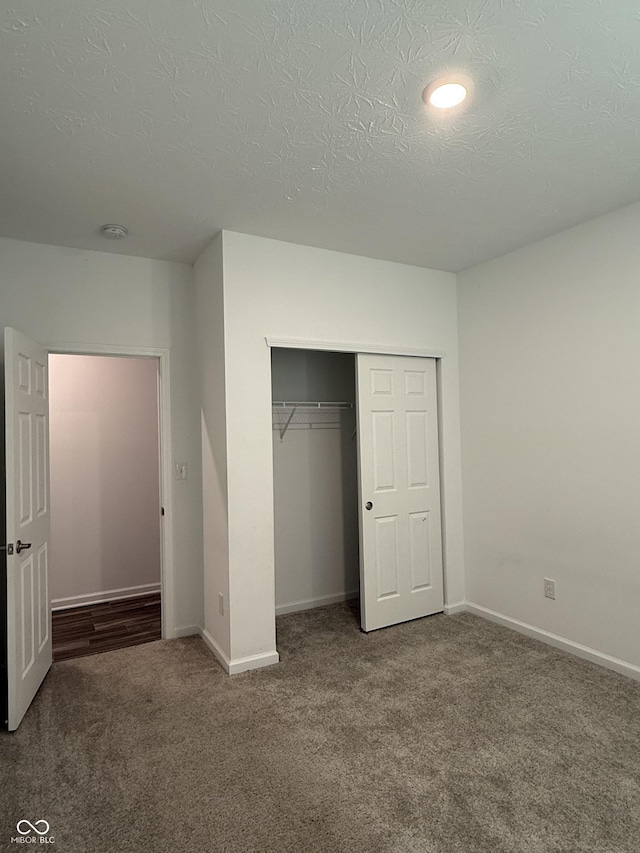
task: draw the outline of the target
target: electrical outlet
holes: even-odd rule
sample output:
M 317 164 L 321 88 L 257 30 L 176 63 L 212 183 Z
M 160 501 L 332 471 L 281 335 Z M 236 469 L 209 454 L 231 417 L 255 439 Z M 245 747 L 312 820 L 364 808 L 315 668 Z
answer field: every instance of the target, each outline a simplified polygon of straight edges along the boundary
M 224 615 L 224 595 L 221 593 L 219 593 L 218 600 L 219 611 L 220 615 Z
M 544 578 L 544 596 L 550 599 L 555 600 L 556 596 L 555 588 L 556 584 L 555 580 Z

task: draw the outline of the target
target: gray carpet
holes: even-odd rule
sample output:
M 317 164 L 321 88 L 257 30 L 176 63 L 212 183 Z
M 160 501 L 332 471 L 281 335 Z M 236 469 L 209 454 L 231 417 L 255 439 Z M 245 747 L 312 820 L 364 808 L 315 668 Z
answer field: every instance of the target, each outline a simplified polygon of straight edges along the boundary
M 437 616 L 363 636 L 349 607 L 339 605 L 280 618 L 277 628 L 281 665 L 228 678 L 198 639 L 166 641 L 55 664 L 17 734 L 0 736 L 0 849 L 18 849 L 9 842 L 19 818 L 49 820 L 58 853 L 219 851 L 224 853 L 361 851 L 365 853 L 520 853 L 620 853 L 640 850 L 640 684 L 469 615 Z

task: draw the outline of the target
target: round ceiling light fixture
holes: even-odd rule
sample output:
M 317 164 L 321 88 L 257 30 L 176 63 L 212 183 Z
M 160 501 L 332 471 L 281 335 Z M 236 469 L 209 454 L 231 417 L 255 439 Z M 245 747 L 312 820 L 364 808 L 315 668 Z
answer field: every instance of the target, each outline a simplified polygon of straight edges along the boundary
M 437 80 L 428 85 L 423 92 L 423 98 L 426 103 L 438 109 L 450 109 L 462 103 L 468 95 L 468 85 L 458 80 Z
M 106 224 L 101 227 L 101 232 L 104 237 L 117 240 L 126 238 L 128 234 L 128 229 L 124 226 L 116 224 Z

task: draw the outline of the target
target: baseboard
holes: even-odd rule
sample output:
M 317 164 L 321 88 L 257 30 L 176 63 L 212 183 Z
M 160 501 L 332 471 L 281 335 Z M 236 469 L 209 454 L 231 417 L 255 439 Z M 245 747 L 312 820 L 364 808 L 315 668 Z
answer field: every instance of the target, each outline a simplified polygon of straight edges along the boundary
M 276 616 L 311 609 L 358 598 L 359 594 L 359 589 L 346 592 L 327 595 L 305 600 L 294 602 L 288 604 L 276 606 Z
M 198 636 L 200 635 L 202 629 L 198 626 L 194 625 L 192 626 L 185 626 L 175 629 L 172 636 L 172 639 L 182 638 L 195 635 Z
M 258 668 L 274 664 L 279 662 L 279 655 L 277 651 L 232 660 L 224 652 L 206 629 L 202 628 L 199 633 L 205 643 L 228 674 L 232 675 Z
M 462 600 L 451 604 L 444 604 L 444 611 L 445 615 L 454 615 L 458 613 L 465 612 L 468 606 L 466 601 Z
M 230 660 L 229 671 L 230 676 L 247 671 L 272 665 L 278 663 L 280 659 L 277 651 L 267 653 L 263 653 L 258 655 Z
M 640 667 L 619 659 L 610 656 L 562 637 L 470 602 L 466 602 L 466 610 L 470 613 L 494 622 L 503 626 L 597 664 L 636 680 L 640 681 Z
M 85 594 L 66 598 L 54 599 L 51 601 L 52 610 L 59 610 L 68 609 L 74 607 L 85 606 L 102 603 L 117 599 L 123 599 L 161 593 L 161 584 L 159 583 L 148 584 Z
M 204 642 L 228 674 L 230 670 L 230 660 L 210 634 L 205 628 L 200 628 L 198 632 Z

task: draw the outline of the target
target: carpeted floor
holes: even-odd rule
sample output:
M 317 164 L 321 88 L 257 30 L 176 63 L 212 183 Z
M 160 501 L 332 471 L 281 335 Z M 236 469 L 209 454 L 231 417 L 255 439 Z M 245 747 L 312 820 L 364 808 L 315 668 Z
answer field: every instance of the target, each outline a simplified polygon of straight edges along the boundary
M 165 641 L 55 664 L 18 732 L 0 736 L 0 849 L 17 849 L 10 841 L 18 820 L 48 820 L 58 853 L 179 853 L 193 850 L 208 853 L 335 853 L 354 850 L 364 853 L 619 853 L 640 851 L 640 684 L 469 615 L 437 616 L 367 635 L 362 634 L 349 607 L 339 605 L 279 618 L 278 631 L 281 665 L 228 678 L 198 638 Z

